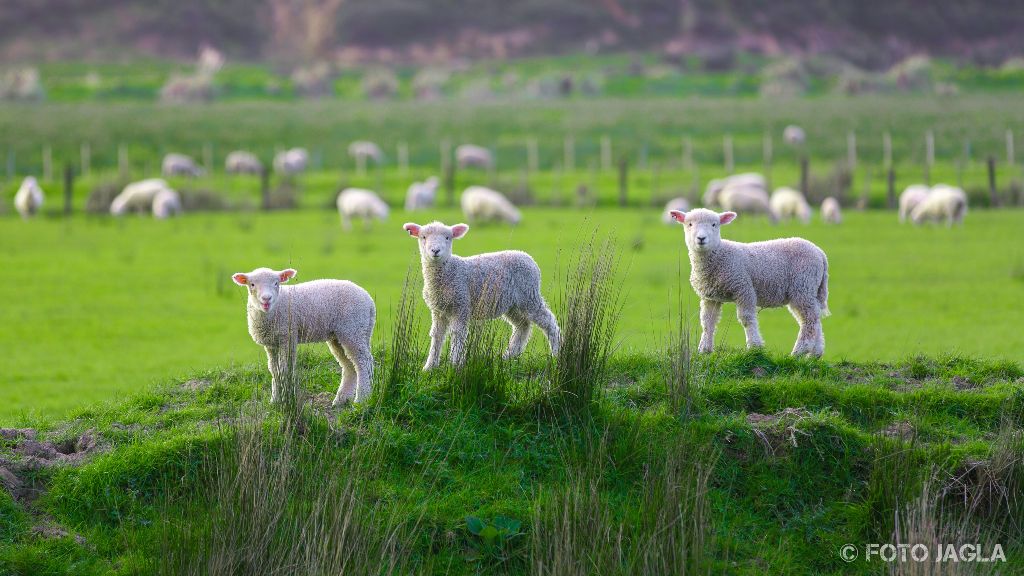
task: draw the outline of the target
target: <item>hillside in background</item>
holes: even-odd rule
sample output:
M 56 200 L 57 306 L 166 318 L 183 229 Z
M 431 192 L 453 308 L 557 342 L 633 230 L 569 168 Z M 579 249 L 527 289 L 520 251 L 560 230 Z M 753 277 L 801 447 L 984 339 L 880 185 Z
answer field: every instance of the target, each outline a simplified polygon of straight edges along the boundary
M 961 57 L 983 64 L 997 64 L 1021 51 L 1024 39 L 1018 32 L 1024 24 L 1024 4 L 1010 0 L 956 1 L 896 0 L 866 3 L 859 0 L 780 0 L 768 3 L 744 0 L 240 0 L 7 0 L 0 4 L 0 58 L 9 62 L 31 60 L 129 58 L 148 55 L 191 57 L 203 42 L 222 48 L 233 59 L 271 60 L 286 65 L 344 55 L 359 59 L 429 62 L 461 57 L 490 58 L 581 51 L 661 50 L 668 54 L 714 53 L 727 65 L 732 51 L 777 55 L 785 53 L 830 53 L 863 67 L 882 67 L 915 52 Z

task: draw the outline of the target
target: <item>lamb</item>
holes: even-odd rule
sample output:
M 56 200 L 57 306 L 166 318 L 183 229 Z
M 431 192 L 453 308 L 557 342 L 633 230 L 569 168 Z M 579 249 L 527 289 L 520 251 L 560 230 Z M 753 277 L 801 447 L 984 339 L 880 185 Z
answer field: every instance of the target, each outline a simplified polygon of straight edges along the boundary
M 351 282 L 342 280 L 316 280 L 291 286 L 281 286 L 296 275 L 295 269 L 276 271 L 266 268 L 259 268 L 251 272 L 233 274 L 233 282 L 248 289 L 247 312 L 249 333 L 255 342 L 265 347 L 272 380 L 271 402 L 284 400 L 282 386 L 291 382 L 298 344 L 326 342 L 342 371 L 340 385 L 333 402 L 335 407 L 350 401 L 357 403 L 366 400 L 371 392 L 374 361 L 370 343 L 374 329 L 376 312 L 373 299 L 363 288 Z
M 455 154 L 458 166 L 462 168 L 473 167 L 488 169 L 494 167 L 494 159 L 492 153 L 487 149 L 477 145 L 469 144 L 465 144 L 457 147 Z
M 375 164 L 380 165 L 383 161 L 383 152 L 377 144 L 367 141 L 354 141 L 348 147 L 348 154 L 358 161 L 364 162 L 368 159 L 373 160 Z
M 820 319 L 828 314 L 828 262 L 825 253 L 813 243 L 800 238 L 790 238 L 750 243 L 733 242 L 721 239 L 721 227 L 733 221 L 738 216 L 733 212 L 718 213 L 705 209 L 696 209 L 689 212 L 673 211 L 671 216 L 685 227 L 685 240 L 691 264 L 691 285 L 701 299 L 701 323 L 703 332 L 697 349 L 700 353 L 711 353 L 714 346 L 714 334 L 724 302 L 736 302 L 738 320 L 744 326 L 748 348 L 764 346 L 757 320 L 758 308 L 787 305 L 800 327 L 792 355 L 810 354 L 819 358 L 824 353 L 824 338 Z
M 805 224 L 809 223 L 811 218 L 811 209 L 804 195 L 798 191 L 788 187 L 777 188 L 772 194 L 769 203 L 772 213 L 781 220 L 798 219 Z
M 796 125 L 787 125 L 783 132 L 783 139 L 789 146 L 799 146 L 804 144 L 806 140 L 806 135 L 804 130 L 800 127 Z
M 840 224 L 842 220 L 841 209 L 840 203 L 833 197 L 826 197 L 821 204 L 821 216 L 823 221 L 828 224 Z
M 748 173 L 731 176 L 720 180 L 712 180 L 708 185 L 703 200 L 706 206 L 718 205 L 727 210 L 758 213 L 763 213 L 767 215 L 770 221 L 775 222 L 778 218 L 771 208 L 770 199 L 767 192 L 767 186 L 763 176 L 755 173 Z
M 225 168 L 228 173 L 235 174 L 260 174 L 263 170 L 263 165 L 256 155 L 246 151 L 237 150 L 228 154 L 225 161 Z
M 502 221 L 514 225 L 518 224 L 521 219 L 520 211 L 502 194 L 492 189 L 480 186 L 470 186 L 463 193 L 460 200 L 463 213 L 469 221 Z
M 935 185 L 930 191 L 927 196 L 914 207 L 910 214 L 911 221 L 916 225 L 929 221 L 938 221 L 945 220 L 950 227 L 955 223 L 962 224 L 968 208 L 968 202 L 966 194 L 961 188 L 945 185 Z
M 166 188 L 161 190 L 154 196 L 152 206 L 152 213 L 154 218 L 159 219 L 165 219 L 169 217 L 180 215 L 183 211 L 180 196 L 174 189 Z
M 407 191 L 405 206 L 405 211 L 412 211 L 431 208 L 434 204 L 436 195 L 439 185 L 439 179 L 433 176 L 422 182 L 415 182 L 410 185 Z
M 351 230 L 351 219 L 360 218 L 364 220 L 364 225 L 368 226 L 372 219 L 386 220 L 389 214 L 389 207 L 377 194 L 369 190 L 357 188 L 347 188 L 340 193 L 336 202 L 344 230 Z
M 26 220 L 34 216 L 40 209 L 44 201 L 45 196 L 35 177 L 27 176 L 23 181 L 15 195 L 14 200 L 14 205 L 16 210 L 22 218 Z
M 900 223 L 904 223 L 909 218 L 911 213 L 916 206 L 928 196 L 930 190 L 927 185 L 919 184 L 915 184 L 907 187 L 901 194 L 898 203 L 898 214 Z
M 665 206 L 662 219 L 663 223 L 668 224 L 674 223 L 674 220 L 670 214 L 671 211 L 675 210 L 683 212 L 689 210 L 689 203 L 684 197 L 678 197 L 670 200 L 668 202 Z
M 308 165 L 309 159 L 308 152 L 302 148 L 294 148 L 276 154 L 273 163 L 274 171 L 287 175 L 294 175 L 305 171 Z
M 160 191 L 172 189 L 165 180 L 158 178 L 139 181 L 129 184 L 123 190 L 112 202 L 110 208 L 111 215 L 120 216 L 128 212 L 143 212 L 151 209 L 155 198 Z
M 205 173 L 204 169 L 198 166 L 191 157 L 182 154 L 172 153 L 165 156 L 162 163 L 162 175 L 166 177 L 180 176 L 199 177 Z
M 424 283 L 423 298 L 431 312 L 431 344 L 424 371 L 438 366 L 446 337 L 451 332 L 450 358 L 453 365 L 461 365 L 465 356 L 465 348 L 470 320 L 487 320 L 503 317 L 514 329 L 504 358 L 516 357 L 523 352 L 530 338 L 531 324 L 537 324 L 546 336 L 553 356 L 557 356 L 561 342 L 557 321 L 541 294 L 541 271 L 531 256 L 521 251 L 500 251 L 463 258 L 452 254 L 453 240 L 464 237 L 470 228 L 467 224 L 446 225 L 436 221 L 426 225 L 406 223 L 403 229 L 418 240 Z

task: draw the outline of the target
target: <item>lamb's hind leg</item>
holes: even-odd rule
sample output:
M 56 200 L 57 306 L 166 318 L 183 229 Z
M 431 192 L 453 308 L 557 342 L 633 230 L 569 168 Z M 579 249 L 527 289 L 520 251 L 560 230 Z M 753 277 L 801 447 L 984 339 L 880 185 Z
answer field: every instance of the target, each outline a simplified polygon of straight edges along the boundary
M 549 343 L 552 356 L 558 356 L 560 348 L 561 342 L 560 330 L 555 317 L 545 302 L 541 301 L 535 308 L 527 313 L 527 316 L 530 321 L 538 325 L 545 335 Z
M 354 395 L 350 397 L 353 402 L 358 403 L 367 400 L 371 394 L 374 362 L 368 339 L 367 341 L 345 342 L 343 344 L 346 356 L 354 363 L 357 381 Z M 336 398 L 335 405 L 340 403 Z
M 508 348 L 504 355 L 504 358 L 513 358 L 519 356 L 524 350 L 529 340 L 532 328 L 529 319 L 522 312 L 515 310 L 510 310 L 503 318 L 512 326 L 512 333 Z
M 820 308 L 817 301 L 812 298 L 805 301 L 793 301 L 787 306 L 800 326 L 797 339 L 791 354 L 797 356 L 808 354 L 819 358 L 823 353 L 824 347 L 824 339 L 821 324 Z
M 341 344 L 336 340 L 332 339 L 327 342 L 331 352 L 341 366 L 342 372 L 340 383 L 333 404 L 338 405 L 350 399 L 354 395 L 357 382 L 357 373 L 356 366 L 352 360 L 347 356 Z

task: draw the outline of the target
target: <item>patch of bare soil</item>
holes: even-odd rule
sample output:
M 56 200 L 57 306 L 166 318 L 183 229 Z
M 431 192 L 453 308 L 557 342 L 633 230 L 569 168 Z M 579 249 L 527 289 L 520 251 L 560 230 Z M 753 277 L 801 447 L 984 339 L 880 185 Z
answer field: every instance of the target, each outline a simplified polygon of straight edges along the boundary
M 796 408 L 790 407 L 772 414 L 751 413 L 747 415 L 747 422 L 751 425 L 754 432 L 764 444 L 768 453 L 773 456 L 781 450 L 785 450 L 787 446 L 798 447 L 798 436 L 806 436 L 810 435 L 799 428 L 800 424 L 812 414 L 804 408 Z
M 35 479 L 35 471 L 60 465 L 78 465 L 101 450 L 96 434 L 91 430 L 79 435 L 55 442 L 43 440 L 35 429 L 0 429 L 0 435 L 10 446 L 8 455 L 0 458 L 0 483 L 17 501 L 34 501 L 44 489 Z

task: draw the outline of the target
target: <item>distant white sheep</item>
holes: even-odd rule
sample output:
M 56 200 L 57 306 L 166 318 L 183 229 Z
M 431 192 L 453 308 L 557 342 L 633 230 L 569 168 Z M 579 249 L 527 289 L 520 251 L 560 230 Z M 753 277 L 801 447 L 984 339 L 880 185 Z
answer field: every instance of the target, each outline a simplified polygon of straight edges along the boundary
M 422 182 L 415 182 L 410 185 L 407 191 L 405 203 L 405 211 L 412 211 L 433 208 L 440 180 L 436 177 L 431 177 Z
M 477 145 L 469 144 L 465 144 L 457 147 L 455 154 L 458 166 L 462 168 L 473 167 L 488 169 L 492 168 L 494 164 L 493 154 L 486 148 Z
M 152 209 L 154 199 L 159 192 L 172 189 L 165 180 L 158 178 L 153 178 L 132 183 L 126 186 L 123 190 L 112 202 L 110 208 L 110 213 L 115 216 L 120 216 L 128 212 L 146 212 Z
M 915 207 L 928 196 L 930 189 L 927 185 L 919 184 L 915 184 L 907 187 L 901 194 L 898 203 L 898 211 L 899 221 L 902 223 L 906 221 Z
M 772 212 L 778 219 L 782 220 L 797 219 L 806 224 L 810 222 L 812 213 L 810 206 L 803 194 L 796 190 L 788 187 L 782 187 L 775 190 L 771 195 L 769 204 Z
M 159 191 L 154 197 L 152 205 L 152 213 L 154 218 L 159 219 L 165 219 L 174 216 L 180 215 L 183 211 L 181 197 L 175 190 L 166 188 Z
M 470 186 L 463 193 L 460 201 L 462 210 L 466 218 L 472 222 L 477 221 L 500 221 L 515 225 L 521 221 L 521 212 L 504 195 L 492 189 L 480 186 Z
M 24 179 L 14 197 L 14 207 L 21 217 L 26 220 L 34 216 L 39 210 L 44 202 L 45 196 L 35 177 L 29 176 Z
M 684 226 L 686 244 L 691 264 L 691 285 L 701 299 L 701 323 L 703 332 L 698 347 L 699 353 L 713 352 L 715 330 L 721 314 L 722 302 L 736 302 L 738 320 L 745 329 L 747 347 L 761 347 L 764 343 L 759 331 L 757 313 L 759 308 L 787 306 L 801 327 L 791 354 L 821 356 L 824 350 L 824 338 L 820 319 L 828 314 L 828 263 L 825 253 L 811 242 L 798 237 L 750 243 L 733 242 L 721 239 L 721 227 L 733 221 L 737 215 L 733 212 L 718 213 L 705 209 L 696 209 L 689 212 L 672 211 L 673 218 Z
M 288 150 L 280 152 L 276 154 L 273 162 L 274 170 L 279 173 L 286 175 L 293 175 L 301 173 L 307 169 L 309 162 L 309 154 L 304 148 L 293 148 Z
M 675 210 L 685 212 L 689 209 L 689 203 L 684 197 L 677 197 L 668 201 L 664 208 L 662 219 L 663 223 L 668 224 L 673 224 L 674 220 L 670 213 L 671 211 Z
M 197 165 L 195 161 L 189 156 L 175 153 L 165 155 L 162 164 L 162 175 L 165 177 L 186 176 L 191 177 L 199 177 L 206 173 L 204 169 Z
M 255 342 L 265 347 L 272 380 L 271 402 L 282 401 L 282 385 L 294 385 L 293 375 L 298 344 L 326 342 L 342 370 L 340 385 L 333 402 L 335 407 L 349 401 L 360 402 L 369 397 L 372 385 L 373 359 L 370 343 L 374 327 L 376 314 L 374 301 L 364 289 L 352 282 L 341 280 L 317 280 L 290 286 L 281 286 L 296 275 L 295 269 L 276 271 L 266 268 L 259 268 L 251 272 L 233 274 L 232 281 L 247 288 L 247 316 L 249 333 Z
M 263 164 L 255 154 L 245 151 L 240 150 L 229 153 L 225 161 L 225 168 L 228 173 L 235 174 L 260 174 L 263 170 Z
M 522 353 L 528 343 L 532 324 L 537 324 L 546 335 L 552 354 L 557 356 L 562 338 L 556 320 L 541 293 L 541 271 L 531 256 L 521 251 L 502 251 L 463 258 L 452 253 L 453 240 L 464 237 L 470 228 L 464 223 L 450 227 L 438 221 L 422 226 L 415 223 L 406 223 L 403 229 L 418 240 L 424 282 L 423 297 L 431 312 L 431 344 L 424 371 L 438 366 L 446 337 L 451 334 L 450 360 L 459 366 L 465 358 L 465 346 L 471 320 L 486 320 L 503 317 L 514 329 L 504 357 L 515 357 Z
M 826 197 L 821 204 L 821 217 L 824 222 L 830 224 L 840 224 L 842 220 L 841 207 L 839 202 L 833 197 Z
M 366 227 L 374 219 L 385 221 L 389 214 L 389 207 L 377 194 L 369 190 L 357 188 L 347 188 L 340 193 L 336 202 L 344 231 L 351 230 L 351 220 L 357 218 L 363 220 Z
M 800 127 L 796 125 L 789 125 L 784 128 L 783 135 L 783 140 L 788 144 L 792 146 L 800 146 L 804 144 L 806 140 L 806 135 L 804 130 Z
M 955 223 L 962 224 L 968 208 L 968 201 L 965 192 L 960 188 L 947 185 L 937 185 L 932 187 L 927 196 L 915 206 L 909 217 L 915 225 L 931 221 L 936 222 L 945 221 L 948 227 Z
M 755 173 L 745 173 L 717 180 L 710 181 L 703 198 L 705 206 L 719 206 L 726 210 L 748 213 L 759 213 L 766 214 L 773 223 L 777 218 L 771 207 L 765 179 L 762 175 Z
M 383 152 L 377 144 L 367 141 L 354 141 L 348 147 L 348 154 L 357 161 L 364 162 L 371 159 L 376 165 L 382 164 L 384 157 Z

